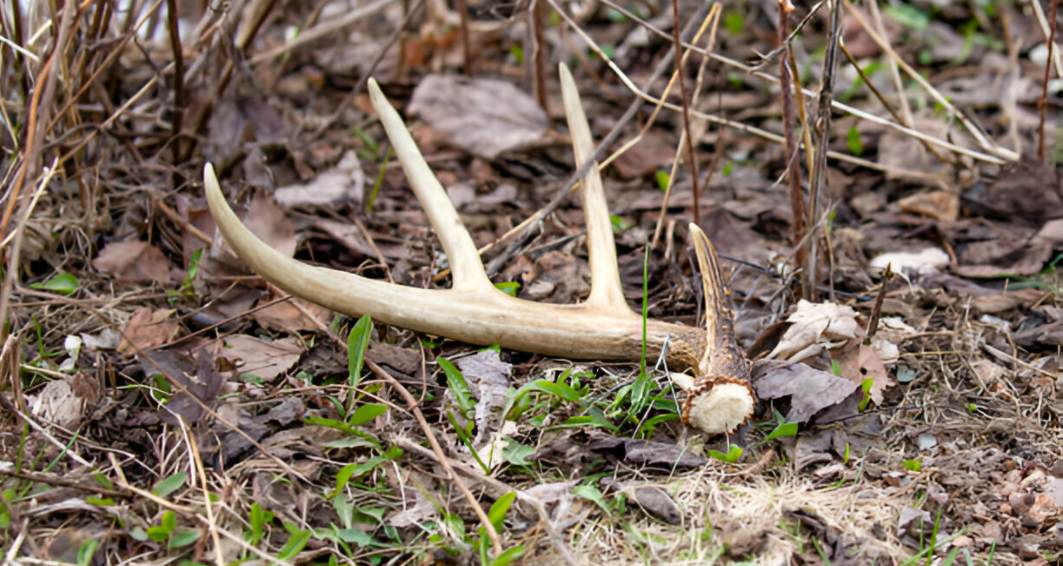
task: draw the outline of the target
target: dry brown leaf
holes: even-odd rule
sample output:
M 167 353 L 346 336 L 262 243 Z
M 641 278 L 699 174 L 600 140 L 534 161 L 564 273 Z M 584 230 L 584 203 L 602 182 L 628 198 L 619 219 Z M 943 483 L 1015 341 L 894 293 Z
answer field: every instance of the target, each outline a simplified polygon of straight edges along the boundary
M 883 391 L 894 384 L 878 352 L 872 347 L 861 342 L 851 344 L 839 352 L 837 359 L 841 367 L 841 376 L 854 382 L 859 386 L 868 378 L 872 379 L 872 385 L 870 391 L 870 397 L 877 406 L 883 402 Z
M 99 271 L 113 276 L 121 283 L 134 283 L 153 282 L 164 285 L 171 282 L 171 265 L 161 250 L 145 241 L 131 240 L 132 241 L 114 242 L 107 244 L 93 261 L 93 267 Z
M 791 407 L 786 417 L 787 421 L 802 423 L 807 421 L 822 410 L 842 402 L 859 388 L 859 384 L 827 372 L 815 369 L 803 364 L 774 360 L 766 360 L 754 364 L 753 381 L 758 397 L 762 399 L 772 399 L 791 396 Z
M 414 91 L 409 107 L 409 112 L 422 118 L 434 129 L 445 135 L 450 144 L 483 158 L 491 160 L 504 152 L 528 146 L 543 141 L 549 120 L 532 97 L 508 82 L 489 78 L 474 78 L 452 75 L 427 75 Z
M 295 338 L 287 338 L 278 340 L 268 341 L 245 335 L 235 335 L 227 337 L 223 340 L 224 345 L 221 353 L 234 362 L 239 373 L 249 373 L 257 376 L 267 382 L 272 382 L 275 378 L 284 373 L 296 363 L 304 351 Z
M 49 382 L 34 395 L 27 396 L 31 412 L 35 416 L 50 423 L 67 428 L 75 427 L 82 418 L 85 410 L 86 400 L 77 394 L 69 378 L 59 378 Z
M 351 203 L 362 203 L 366 179 L 359 160 L 354 151 L 348 151 L 334 167 L 320 173 L 309 183 L 291 185 L 277 189 L 274 196 L 278 204 L 287 208 L 302 206 L 321 207 L 336 207 Z
M 255 311 L 254 318 L 257 323 L 265 328 L 288 332 L 294 332 L 308 330 L 320 330 L 320 323 L 327 324 L 330 318 L 330 311 L 324 307 L 293 297 L 287 301 L 281 302 L 259 310 Z M 264 303 L 275 300 L 276 296 L 271 295 L 259 303 Z
M 294 226 L 287 218 L 283 210 L 277 206 L 269 196 L 262 192 L 257 192 L 251 202 L 248 210 L 243 219 L 245 226 L 273 249 L 287 256 L 294 255 L 297 243 Z
M 802 299 L 787 320 L 791 324 L 778 344 L 768 357 L 796 361 L 808 358 L 834 346 L 837 342 L 852 339 L 862 335 L 863 331 L 856 319 L 857 313 L 850 307 L 828 302 L 816 304 Z
M 924 216 L 948 223 L 956 221 L 959 214 L 959 195 L 948 191 L 938 190 L 918 193 L 902 198 L 899 202 L 899 206 L 903 211 Z
M 152 309 L 148 307 L 143 307 L 134 312 L 123 330 L 123 335 L 118 346 L 118 351 L 123 354 L 128 355 L 160 346 L 174 339 L 180 333 L 180 325 L 169 318 L 176 312 L 171 309 Z

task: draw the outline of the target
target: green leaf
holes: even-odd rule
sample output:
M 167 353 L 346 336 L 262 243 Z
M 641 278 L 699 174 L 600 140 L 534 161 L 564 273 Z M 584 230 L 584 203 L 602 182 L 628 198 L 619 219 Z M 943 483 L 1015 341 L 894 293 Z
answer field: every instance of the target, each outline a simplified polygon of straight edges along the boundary
M 714 459 L 727 463 L 735 463 L 741 458 L 744 452 L 742 448 L 736 445 L 729 445 L 728 451 L 725 453 L 715 450 L 707 450 L 708 455 Z
M 916 458 L 912 459 L 907 459 L 902 462 L 902 465 L 905 470 L 912 472 L 920 472 L 922 469 L 922 463 L 920 459 Z
M 182 487 L 188 478 L 188 472 L 179 472 L 171 475 L 155 484 L 152 490 L 153 494 L 162 498 L 165 498 Z
M 334 497 L 343 491 L 350 480 L 358 478 L 374 469 L 383 463 L 398 457 L 402 454 L 402 450 L 396 447 L 392 447 L 385 454 L 368 459 L 364 462 L 356 463 L 352 463 L 344 466 L 337 474 L 335 491 L 329 497 Z
M 454 397 L 464 417 L 469 418 L 474 413 L 475 405 L 471 392 L 465 379 L 460 370 L 444 357 L 439 357 L 437 360 L 438 365 L 442 368 L 446 377 L 448 385 L 448 389 Z
M 200 535 L 200 531 L 191 529 L 182 529 L 177 531 L 171 536 L 167 545 L 168 549 L 175 549 L 184 547 L 195 543 L 198 539 Z
M 737 10 L 728 10 L 724 15 L 723 23 L 725 28 L 733 35 L 739 34 L 744 28 L 745 23 L 743 13 Z
M 300 529 L 296 529 L 289 537 L 285 544 L 277 554 L 278 559 L 284 561 L 290 560 L 300 553 L 310 539 L 312 531 Z
M 909 4 L 904 3 L 890 4 L 883 6 L 883 12 L 902 25 L 910 28 L 916 31 L 924 31 L 930 26 L 931 19 L 928 14 Z
M 508 416 L 513 406 L 520 402 L 525 396 L 533 392 L 538 392 L 553 396 L 571 402 L 579 402 L 582 398 L 582 394 L 571 387 L 567 385 L 553 382 L 546 379 L 538 379 L 524 385 L 517 390 L 507 404 L 503 412 L 504 418 Z
M 348 380 L 349 385 L 353 388 L 357 386 L 361 379 L 364 362 L 364 357 L 373 328 L 373 323 L 370 315 L 363 315 L 357 322 L 352 329 L 349 335 L 348 342 L 348 369 L 349 373 Z
M 662 170 L 657 170 L 655 174 L 655 180 L 658 187 L 662 192 L 667 191 L 671 181 L 670 175 L 668 171 Z
M 490 566 L 507 566 L 520 558 L 524 554 L 525 550 L 523 545 L 516 545 L 505 550 L 497 556 L 490 562 Z
M 87 496 L 83 499 L 86 503 L 100 507 L 106 507 L 113 506 L 115 503 L 114 499 L 109 497 L 103 497 L 92 495 L 91 496 Z
M 512 281 L 507 282 L 503 282 L 495 283 L 494 286 L 500 290 L 508 295 L 515 297 L 521 286 L 520 282 Z
M 370 422 L 387 412 L 389 409 L 386 405 L 379 403 L 368 403 L 361 406 L 347 417 L 347 424 L 351 426 L 360 426 Z
M 864 146 L 859 132 L 855 126 L 849 128 L 847 136 L 847 141 L 848 147 L 851 153 L 857 156 L 862 156 L 864 152 Z
M 274 519 L 274 514 L 262 507 L 259 503 L 255 502 L 251 506 L 249 514 L 250 531 L 245 534 L 245 539 L 249 544 L 254 545 L 261 541 L 265 533 L 265 527 Z
M 536 448 L 511 440 L 507 440 L 507 444 L 502 451 L 502 456 L 505 461 L 511 465 L 518 466 L 528 466 L 532 463 L 526 460 L 536 452 Z
M 582 484 L 573 488 L 573 493 L 579 497 L 589 500 L 599 506 L 607 515 L 611 515 L 611 509 L 604 496 L 597 487 L 591 484 Z
M 82 542 L 78 549 L 76 560 L 76 564 L 79 566 L 88 566 L 91 562 L 95 554 L 99 544 L 99 539 L 93 538 L 89 538 Z
M 498 498 L 491 506 L 488 512 L 488 517 L 496 531 L 500 531 L 506 514 L 511 507 L 516 498 L 516 492 L 510 491 Z
M 728 161 L 722 166 L 721 172 L 725 177 L 729 177 L 733 173 L 734 165 L 732 161 Z
M 840 363 L 836 360 L 831 360 L 831 373 L 836 376 L 840 377 L 842 369 Z
M 775 428 L 764 440 L 764 443 L 778 438 L 789 437 L 795 437 L 798 431 L 798 423 L 794 422 L 784 422 L 777 425 Z
M 64 295 L 71 295 L 76 292 L 80 282 L 76 276 L 67 272 L 60 272 L 44 282 L 31 284 L 30 288 L 51 291 Z
M 858 405 L 858 411 L 862 412 L 867 409 L 871 401 L 871 390 L 874 383 L 874 379 L 869 377 L 863 380 L 861 383 L 862 398 Z

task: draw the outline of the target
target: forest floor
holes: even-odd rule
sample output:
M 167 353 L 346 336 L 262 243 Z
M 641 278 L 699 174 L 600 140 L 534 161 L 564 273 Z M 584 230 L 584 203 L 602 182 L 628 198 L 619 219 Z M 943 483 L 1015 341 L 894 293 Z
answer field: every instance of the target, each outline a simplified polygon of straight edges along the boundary
M 1047 43 L 1054 2 L 930 2 L 797 3 L 780 35 L 779 2 L 678 3 L 684 41 L 683 81 L 673 81 L 673 5 L 666 2 L 495 2 L 425 0 L 13 2 L 0 7 L 0 178 L 3 182 L 0 395 L 0 551 L 13 564 L 447 563 L 1058 564 L 1063 560 L 1063 281 L 1063 63 Z M 366 81 L 373 76 L 403 118 L 478 246 L 487 246 L 545 208 L 549 214 L 483 256 L 492 283 L 519 298 L 548 303 L 580 303 L 591 290 L 584 217 L 570 179 L 575 169 L 556 71 L 560 62 L 572 69 L 596 142 L 615 134 L 599 153 L 625 299 L 648 318 L 698 326 L 705 306 L 687 223 L 696 221 L 718 247 L 734 305 L 736 338 L 752 360 L 757 413 L 733 434 L 709 437 L 681 423 L 682 396 L 655 351 L 641 364 L 561 359 L 416 333 L 372 319 L 344 316 L 288 294 L 257 276 L 226 246 L 205 203 L 202 170 L 212 162 L 228 200 L 251 231 L 285 256 L 401 285 L 442 289 L 451 285 L 445 258 L 370 103 Z M 780 60 L 789 72 L 807 92 L 782 96 Z M 834 105 L 824 137 L 820 97 Z

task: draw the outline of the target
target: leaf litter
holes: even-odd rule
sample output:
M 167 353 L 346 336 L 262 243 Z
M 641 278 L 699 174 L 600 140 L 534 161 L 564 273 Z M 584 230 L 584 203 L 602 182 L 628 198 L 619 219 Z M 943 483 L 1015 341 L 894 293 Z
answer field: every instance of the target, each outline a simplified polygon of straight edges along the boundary
M 91 58 L 58 92 L 79 92 L 79 104 L 52 115 L 40 162 L 51 163 L 54 147 L 79 147 L 78 160 L 61 162 L 62 183 L 29 169 L 28 181 L 47 187 L 25 227 L 20 278 L 39 283 L 69 272 L 80 281 L 66 303 L 15 284 L 7 326 L 15 339 L 0 361 L 21 382 L 4 393 L 51 436 L 33 430 L 23 441 L 21 416 L 0 427 L 0 472 L 22 462 L 33 481 L 2 475 L 3 486 L 34 497 L 3 500 L 22 520 L 24 546 L 73 563 L 88 540 L 108 555 L 170 561 L 211 556 L 214 541 L 203 535 L 192 551 L 139 535 L 163 524 L 162 510 L 123 489 L 126 484 L 147 492 L 162 479 L 203 466 L 209 492 L 227 495 L 210 526 L 238 539 L 256 530 L 252 503 L 269 512 L 256 547 L 295 558 L 371 551 L 388 560 L 476 559 L 478 520 L 433 459 L 411 452 L 384 458 L 398 437 L 423 445 L 422 432 L 393 390 L 368 372 L 352 391 L 340 341 L 352 322 L 311 304 L 286 300 L 224 251 L 196 184 L 205 158 L 214 162 L 251 229 L 284 254 L 418 287 L 447 287 L 439 246 L 388 154 L 356 81 L 372 73 L 405 112 L 479 246 L 493 241 L 551 199 L 572 168 L 548 74 L 544 112 L 532 91 L 535 54 L 514 31 L 528 19 L 471 3 L 473 72 L 462 73 L 461 18 L 432 4 L 390 49 L 380 49 L 403 16 L 394 8 L 262 63 L 262 47 L 289 41 L 282 24 L 317 17 L 297 6 L 278 6 L 242 51 L 249 59 L 224 79 L 228 51 L 184 32 L 230 33 L 181 13 L 187 68 L 183 114 L 169 84 L 141 90 L 174 46 L 144 38 L 146 49 L 122 55 L 123 73 L 107 73 L 108 57 Z M 777 148 L 749 135 L 696 124 L 698 165 L 709 186 L 702 194 L 702 223 L 727 258 L 743 346 L 764 339 L 755 387 L 762 401 L 752 423 L 730 438 L 702 439 L 678 426 L 665 375 L 655 372 L 651 408 L 637 415 L 614 403 L 638 375 L 634 367 L 601 362 L 587 367 L 510 351 L 493 353 L 378 324 L 366 356 L 409 388 L 453 461 L 475 469 L 445 415 L 450 397 L 420 369 L 442 356 L 456 361 L 474 395 L 475 446 L 490 466 L 467 476 L 485 510 L 508 489 L 521 495 L 500 524 L 504 544 L 521 545 L 525 562 L 563 562 L 562 551 L 614 563 L 735 561 L 899 563 L 926 549 L 937 525 L 936 560 L 1048 563 L 1061 552 L 1061 519 L 1059 316 L 1060 178 L 1058 163 L 1034 158 L 1041 66 L 1029 67 L 1045 43 L 1029 8 L 1005 7 L 1010 37 L 996 31 L 972 3 L 938 8 L 883 6 L 883 31 L 894 48 L 988 136 L 1025 154 L 1005 167 L 936 157 L 912 137 L 867 121 L 835 120 L 830 147 L 840 150 L 853 131 L 881 173 L 833 159 L 827 163 L 832 263 L 822 266 L 820 299 L 801 304 L 788 286 L 791 218 L 786 195 L 774 183 L 788 168 Z M 681 127 L 667 118 L 605 171 L 627 298 L 638 308 L 644 245 L 658 222 L 660 170 L 669 169 Z M 589 292 L 581 213 L 571 198 L 545 219 L 531 238 L 503 253 L 494 277 L 521 297 L 577 303 Z M 693 185 L 680 167 L 661 240 L 649 256 L 649 315 L 697 325 L 699 298 L 685 245 Z M 779 132 L 777 96 L 752 74 L 707 72 L 696 109 Z M 578 75 L 598 141 L 622 114 L 628 92 L 550 20 L 544 54 L 580 53 Z M 601 7 L 580 23 L 595 38 L 616 46 L 610 58 L 639 85 L 670 43 Z M 760 52 L 775 23 L 760 11 L 724 9 L 724 49 Z M 47 72 L 29 59 L 5 68 L 5 105 L 21 133 L 34 107 L 27 96 Z M 850 15 L 845 26 L 848 47 L 892 104 L 890 58 Z M 913 105 L 913 128 L 964 147 L 980 148 L 945 106 Z M 513 419 L 492 418 L 520 385 L 539 378 L 573 390 L 573 401 L 538 395 Z M 845 64 L 839 67 L 838 99 L 885 117 L 886 113 Z M 169 494 L 179 529 L 198 527 L 206 512 L 192 490 Z M 795 35 L 798 65 L 819 71 L 820 30 Z M 884 296 L 878 332 L 866 342 L 868 314 L 878 293 Z M 109 483 L 123 495 L 108 503 L 82 488 Z M 122 528 L 96 536 L 99 518 L 120 511 Z M 104 51 L 122 46 L 104 25 L 96 44 Z M 336 494 L 337 473 L 350 464 L 359 472 Z M 225 562 L 249 559 L 238 546 L 221 544 Z M 72 20 L 82 36 L 93 18 L 92 7 Z M 108 119 L 113 136 L 86 137 L 100 121 Z M 886 264 L 907 280 L 881 283 Z M 1014 42 L 1020 66 L 1009 63 L 1009 42 Z M 105 88 L 79 81 L 110 76 Z M 630 123 L 610 151 L 635 133 Z M 709 456 L 739 450 L 734 462 Z M 549 523 L 527 504 L 540 501 Z M 75 457 L 111 466 L 85 468 Z M 350 12 L 327 2 L 322 13 Z M 363 204 L 380 184 L 371 212 Z M 181 133 L 168 121 L 184 115 Z

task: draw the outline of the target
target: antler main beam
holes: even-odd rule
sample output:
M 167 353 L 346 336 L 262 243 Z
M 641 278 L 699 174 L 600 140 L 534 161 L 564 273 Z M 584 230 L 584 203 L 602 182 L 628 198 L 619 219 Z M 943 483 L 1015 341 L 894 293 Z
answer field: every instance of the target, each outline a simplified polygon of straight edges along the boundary
M 581 183 L 581 199 L 585 217 L 592 278 L 590 297 L 583 303 L 574 305 L 543 304 L 512 297 L 497 289 L 488 278 L 474 244 L 451 201 L 425 161 L 397 112 L 393 109 L 374 80 L 368 82 L 370 98 L 406 176 L 448 258 L 454 283 L 450 289 L 423 289 L 391 284 L 328 268 L 308 265 L 281 254 L 260 240 L 243 225 L 226 202 L 212 166 L 205 165 L 204 180 L 208 205 L 223 236 L 238 256 L 256 273 L 291 294 L 351 316 L 367 314 L 387 324 L 479 345 L 496 343 L 505 348 L 576 359 L 638 360 L 642 339 L 642 319 L 630 309 L 623 296 L 608 208 L 597 167 L 591 167 Z M 660 352 L 668 343 L 668 358 L 672 367 L 694 370 L 696 378 L 676 382 L 688 392 L 683 420 L 708 433 L 731 432 L 751 415 L 756 402 L 749 384 L 749 365 L 734 338 L 732 315 L 713 246 L 697 226 L 691 226 L 705 287 L 707 321 L 705 330 L 651 319 L 647 323 L 647 345 L 651 352 Z M 574 81 L 564 64 L 560 69 L 562 92 L 577 168 L 594 153 L 591 136 Z

